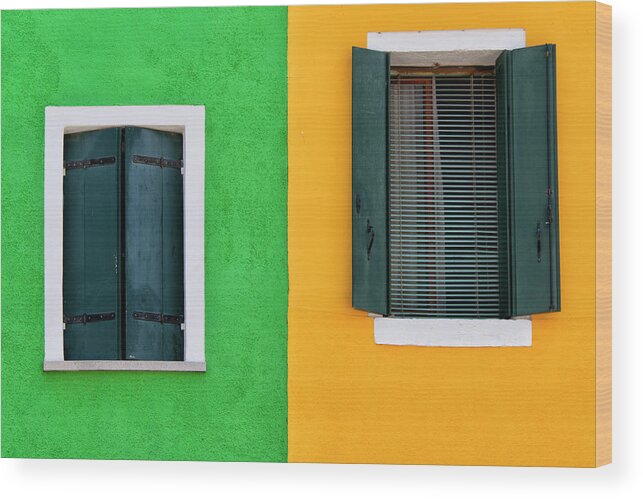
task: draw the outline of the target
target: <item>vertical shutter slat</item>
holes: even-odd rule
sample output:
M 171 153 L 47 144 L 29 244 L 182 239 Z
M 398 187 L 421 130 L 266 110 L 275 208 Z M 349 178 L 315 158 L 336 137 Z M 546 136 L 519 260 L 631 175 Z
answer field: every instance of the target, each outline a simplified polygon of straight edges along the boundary
M 498 94 L 498 154 L 499 212 L 502 240 L 500 259 L 502 285 L 501 302 L 501 314 L 508 317 L 560 310 L 559 244 L 558 231 L 555 55 L 555 45 L 544 45 L 506 51 L 499 57 L 496 65 Z
M 128 126 L 125 130 L 125 200 L 125 271 L 126 281 L 125 298 L 126 316 L 125 331 L 126 359 L 147 360 L 183 360 L 183 334 L 180 324 L 163 323 L 157 320 L 142 320 L 134 317 L 134 313 L 154 314 L 158 317 L 165 315 L 183 315 L 183 298 L 182 223 L 176 221 L 183 214 L 175 214 L 171 211 L 182 204 L 182 180 L 180 170 L 155 164 L 154 158 L 182 160 L 182 136 L 178 134 Z M 133 161 L 134 156 L 141 156 L 153 160 Z
M 184 275 L 183 200 L 183 177 L 179 168 L 163 168 L 163 216 L 162 220 L 163 244 L 163 314 L 182 318 L 184 314 Z M 176 360 L 184 360 L 184 336 L 180 324 L 163 323 L 164 356 Z M 176 134 L 165 138 L 163 150 L 163 157 L 182 158 L 182 137 Z
M 353 307 L 375 313 L 388 315 L 388 185 L 387 181 L 388 161 L 388 95 L 389 55 L 385 53 L 354 47 L 352 55 L 352 86 L 352 209 L 352 293 Z
M 74 162 L 109 157 L 115 158 L 114 162 L 83 167 L 67 168 L 63 182 L 63 313 L 68 320 L 64 334 L 64 360 L 112 360 L 120 358 L 119 312 L 119 162 L 120 134 L 118 128 L 64 135 L 64 162 Z M 115 313 L 114 319 L 86 322 L 70 319 L 90 315 Z

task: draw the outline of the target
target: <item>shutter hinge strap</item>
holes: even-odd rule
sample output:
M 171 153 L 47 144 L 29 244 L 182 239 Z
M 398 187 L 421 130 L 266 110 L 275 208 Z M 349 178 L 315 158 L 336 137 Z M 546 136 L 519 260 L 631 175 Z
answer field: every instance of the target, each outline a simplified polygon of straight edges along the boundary
M 137 320 L 149 321 L 156 322 L 172 324 L 179 324 L 183 323 L 183 315 L 174 315 L 146 312 L 137 311 L 132 313 L 133 318 Z
M 114 320 L 117 315 L 113 312 L 108 313 L 84 314 L 72 316 L 64 316 L 62 321 L 66 324 L 77 324 L 82 323 L 82 324 L 94 322 L 103 321 Z
M 163 167 L 177 168 L 179 169 L 183 167 L 183 160 L 176 160 L 168 159 L 161 157 L 157 157 L 138 155 L 133 155 L 132 160 L 133 163 L 155 166 Z
M 112 164 L 116 162 L 116 156 L 110 156 L 108 157 L 94 158 L 81 160 L 65 161 L 63 163 L 65 169 L 84 169 L 90 167 Z
M 552 203 L 553 191 L 550 186 L 547 191 L 547 212 L 546 225 L 551 225 L 553 222 L 553 207 Z

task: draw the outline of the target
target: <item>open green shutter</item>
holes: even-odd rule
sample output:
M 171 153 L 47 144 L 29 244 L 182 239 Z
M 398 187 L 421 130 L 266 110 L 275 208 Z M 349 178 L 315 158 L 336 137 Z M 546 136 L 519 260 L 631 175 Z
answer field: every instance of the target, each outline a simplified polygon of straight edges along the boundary
M 125 131 L 125 158 L 124 195 L 125 227 L 124 231 L 125 261 L 125 358 L 132 360 L 184 360 L 183 321 L 183 187 L 181 167 L 182 163 L 182 135 L 148 129 L 127 127 Z
M 120 129 L 112 128 L 65 135 L 64 143 L 63 218 L 63 284 L 64 356 L 66 360 L 111 360 L 120 358 L 119 313 L 119 195 Z
M 375 313 L 388 314 L 388 136 L 388 114 L 389 58 L 388 53 L 353 47 L 352 58 L 352 299 L 353 307 Z
M 509 317 L 560 310 L 557 161 L 555 45 L 544 45 L 503 52 L 496 62 L 497 99 L 498 185 L 501 295 L 500 302 L 501 316 Z

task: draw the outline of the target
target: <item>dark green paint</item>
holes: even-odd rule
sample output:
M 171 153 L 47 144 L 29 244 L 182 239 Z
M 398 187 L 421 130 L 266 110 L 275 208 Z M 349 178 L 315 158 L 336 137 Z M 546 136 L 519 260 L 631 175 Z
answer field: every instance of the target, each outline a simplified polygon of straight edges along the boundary
M 71 168 L 66 170 L 63 182 L 64 195 L 63 218 L 63 314 L 68 317 L 85 314 L 116 313 L 116 318 L 112 320 L 83 323 L 66 324 L 64 335 L 64 355 L 67 360 L 93 359 L 98 360 L 118 359 L 120 355 L 119 300 L 119 159 L 115 163 L 84 168 Z M 64 160 L 81 160 L 114 156 L 118 158 L 120 139 L 119 129 L 114 128 L 66 135 L 64 143 Z
M 183 360 L 183 333 L 180 324 L 163 324 L 159 322 L 134 319 L 133 312 L 149 312 L 159 314 L 183 315 L 183 234 L 182 227 L 183 181 L 180 169 L 137 163 L 132 160 L 134 154 L 176 160 L 182 159 L 182 134 L 128 127 L 125 131 L 124 171 L 125 249 L 125 360 Z
M 503 52 L 497 61 L 498 137 L 499 206 L 501 289 L 501 314 L 506 317 L 533 314 L 560 310 L 560 288 L 559 265 L 556 106 L 555 45 L 544 45 Z
M 66 135 L 64 160 L 82 160 L 112 156 L 118 158 L 116 163 L 77 169 L 68 168 L 64 183 L 64 316 L 115 312 L 116 318 L 112 320 L 67 325 L 65 332 L 65 360 L 96 360 L 115 359 L 138 360 L 184 360 L 184 339 L 181 324 L 166 323 L 137 319 L 132 315 L 136 312 L 164 315 L 183 316 L 183 176 L 180 168 L 155 166 L 133 161 L 135 155 L 174 160 L 182 160 L 183 138 L 181 134 L 141 128 L 126 127 Z
M 184 317 L 184 253 L 183 196 L 183 176 L 180 169 L 172 168 L 162 168 L 162 182 L 163 213 L 162 220 L 163 245 L 162 301 L 162 313 L 167 315 Z M 163 341 L 161 357 L 165 359 L 184 360 L 184 334 L 180 324 L 165 323 L 160 325 L 163 331 L 161 336 Z M 181 143 L 166 141 L 167 153 L 170 158 L 170 145 L 182 156 L 182 136 L 179 136 Z
M 387 53 L 353 47 L 352 58 L 352 249 L 352 299 L 353 307 L 375 313 L 386 315 L 389 309 L 388 304 L 388 111 L 389 57 Z
M 509 174 L 508 170 L 510 147 L 508 126 L 510 122 L 509 107 L 511 87 L 508 80 L 511 69 L 510 51 L 503 51 L 496 61 L 496 130 L 498 194 L 498 247 L 499 269 L 499 313 L 501 318 L 511 317 L 512 313 L 511 307 L 512 303 L 510 292 L 511 263 L 511 256 L 510 251 L 513 247 L 509 243 L 509 238 L 511 233 L 509 211 Z

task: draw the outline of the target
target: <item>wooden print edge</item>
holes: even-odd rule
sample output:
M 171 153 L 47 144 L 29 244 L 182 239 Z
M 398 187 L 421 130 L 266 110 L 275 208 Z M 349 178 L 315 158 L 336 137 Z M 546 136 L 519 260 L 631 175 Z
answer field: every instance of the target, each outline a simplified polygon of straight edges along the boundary
M 597 467 L 611 463 L 612 458 L 612 277 L 611 273 L 612 259 L 611 234 L 612 200 L 611 196 L 612 186 L 612 85 L 611 81 L 612 75 L 612 31 L 611 6 L 596 2 L 596 128 L 596 266 L 595 270 L 596 286 L 596 415 L 596 452 L 595 463 Z

